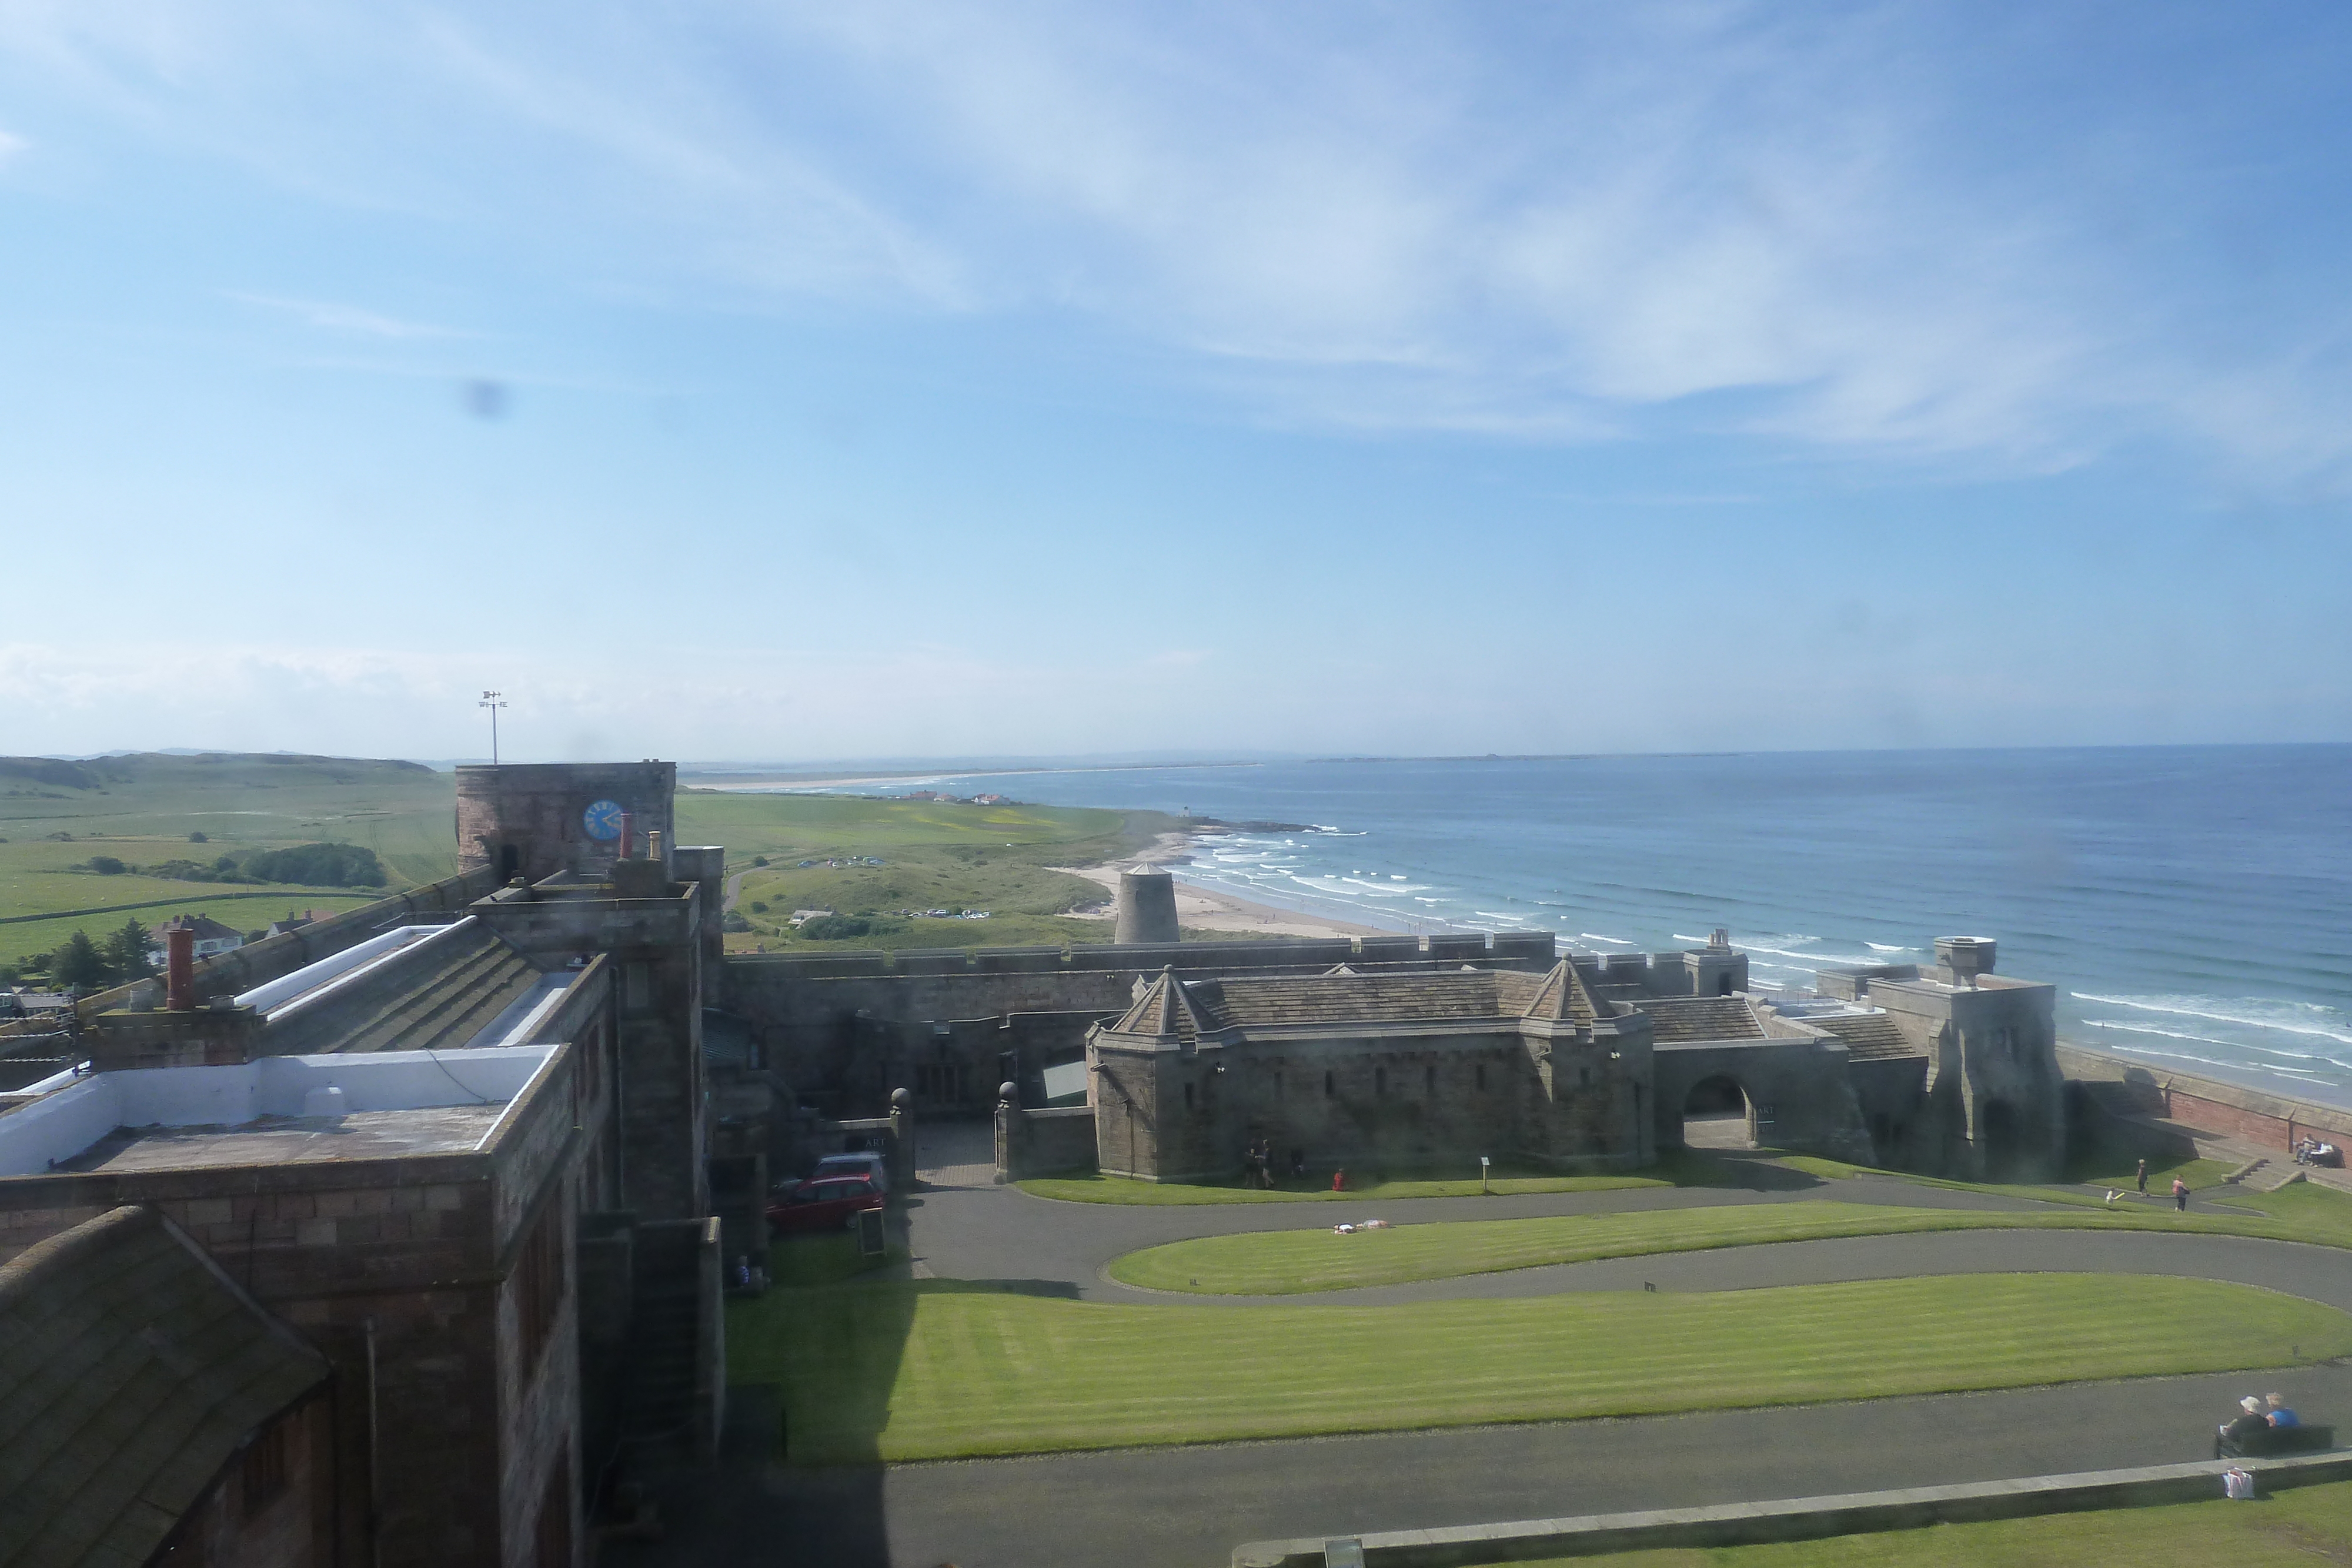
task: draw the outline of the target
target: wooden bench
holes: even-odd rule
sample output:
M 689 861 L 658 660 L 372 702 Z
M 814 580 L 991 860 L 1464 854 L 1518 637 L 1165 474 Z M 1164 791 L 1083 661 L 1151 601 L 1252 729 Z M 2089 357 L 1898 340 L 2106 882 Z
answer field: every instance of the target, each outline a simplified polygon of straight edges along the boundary
M 2241 1443 L 2216 1434 L 2214 1458 L 2267 1457 L 2281 1454 L 2330 1450 L 2335 1447 L 2333 1427 L 2327 1426 L 2302 1425 L 2286 1427 L 2266 1427 L 2250 1435 Z

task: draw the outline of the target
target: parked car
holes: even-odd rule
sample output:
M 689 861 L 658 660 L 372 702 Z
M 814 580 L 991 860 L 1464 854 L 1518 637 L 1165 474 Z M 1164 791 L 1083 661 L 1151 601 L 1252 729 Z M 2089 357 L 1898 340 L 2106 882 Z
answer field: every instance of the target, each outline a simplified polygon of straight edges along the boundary
M 889 1190 L 887 1162 L 883 1155 L 869 1151 L 858 1151 L 828 1155 L 819 1160 L 811 1179 L 818 1179 L 845 1175 L 868 1175 L 880 1190 L 887 1194 Z
M 772 1234 L 838 1229 L 849 1225 L 857 1212 L 884 1207 L 885 1192 L 864 1173 L 836 1176 L 825 1176 L 789 1185 L 772 1197 L 766 1209 Z

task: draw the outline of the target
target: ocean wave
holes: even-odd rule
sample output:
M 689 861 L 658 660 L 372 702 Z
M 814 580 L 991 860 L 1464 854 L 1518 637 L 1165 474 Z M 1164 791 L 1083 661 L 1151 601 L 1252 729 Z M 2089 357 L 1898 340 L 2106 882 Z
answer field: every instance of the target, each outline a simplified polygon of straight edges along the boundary
M 1761 952 L 1806 961 L 1808 965 L 1824 967 L 1850 966 L 1874 967 L 1881 961 L 1874 956 L 1864 956 L 1801 952 L 1780 947 L 1751 943 L 1736 943 L 1735 946 L 1745 952 Z
M 1896 945 L 1884 945 L 1866 941 L 1864 945 L 1874 952 L 1885 954 L 1911 952 L 1918 950 L 1912 946 Z
M 2090 1027 L 2148 1035 L 2261 1053 L 2297 1061 L 2322 1061 L 2336 1066 L 2346 1065 L 2336 1059 L 2317 1052 L 2296 1051 L 2244 1041 L 2231 1040 L 2168 1030 L 2152 1025 L 2135 1024 L 2117 1020 L 2085 1019 L 2084 1023 Z
M 1633 945 L 1630 940 L 1590 932 L 1583 932 L 1579 934 L 1583 938 L 1594 941 L 1630 946 Z
M 2236 1010 L 2221 1010 L 2231 1007 L 2229 999 L 2195 997 L 2130 998 L 2073 991 L 2075 999 L 2129 1008 L 2138 1010 L 2331 1040 L 2352 1046 L 2352 1032 L 2305 1023 L 2252 1015 L 2242 1006 Z M 2312 1004 L 2287 1004 L 2312 1012 L 2332 1012 L 2336 1010 Z

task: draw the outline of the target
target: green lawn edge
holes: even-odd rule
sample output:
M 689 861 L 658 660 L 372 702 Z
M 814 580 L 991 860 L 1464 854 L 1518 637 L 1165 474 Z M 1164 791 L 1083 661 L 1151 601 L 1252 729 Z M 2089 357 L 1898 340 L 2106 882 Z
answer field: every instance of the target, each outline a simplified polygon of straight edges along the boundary
M 1959 1230 L 2046 1229 L 2234 1235 L 2336 1247 L 2352 1246 L 2352 1199 L 2330 1193 L 2325 1207 L 2299 1198 L 2283 1202 L 2287 1217 L 2189 1213 L 2134 1207 L 2044 1213 L 1913 1208 L 1821 1200 L 1798 1203 L 1503 1219 L 1413 1223 L 1341 1237 L 1322 1229 L 1258 1231 L 1179 1240 L 1124 1254 L 1107 1267 L 1110 1279 L 1136 1288 L 1202 1295 L 1287 1295 L 1425 1281 L 1616 1258 L 1807 1240 Z

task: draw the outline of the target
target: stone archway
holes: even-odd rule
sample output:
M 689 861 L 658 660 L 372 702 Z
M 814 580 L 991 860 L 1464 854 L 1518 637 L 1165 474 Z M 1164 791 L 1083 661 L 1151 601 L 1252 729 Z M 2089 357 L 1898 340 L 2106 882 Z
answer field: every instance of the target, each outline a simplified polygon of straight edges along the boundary
M 1682 1109 L 1682 1137 L 1685 1147 L 1746 1150 L 1754 1146 L 1754 1105 L 1740 1082 L 1728 1073 L 1715 1073 L 1695 1082 L 1685 1096 Z

